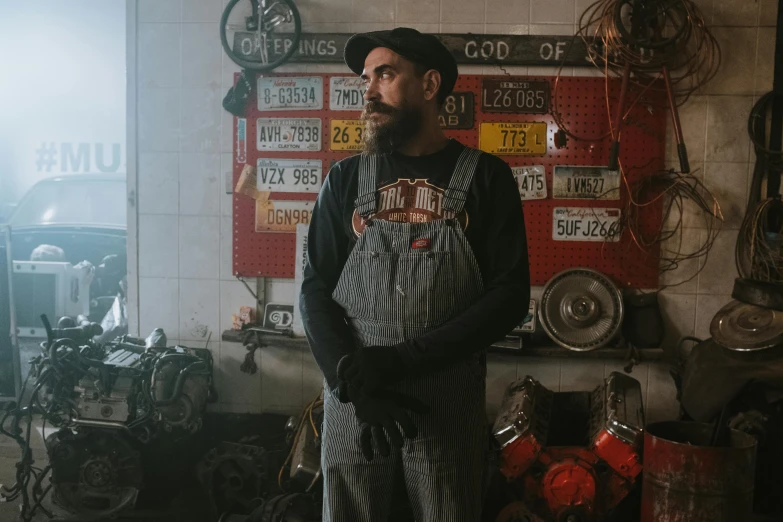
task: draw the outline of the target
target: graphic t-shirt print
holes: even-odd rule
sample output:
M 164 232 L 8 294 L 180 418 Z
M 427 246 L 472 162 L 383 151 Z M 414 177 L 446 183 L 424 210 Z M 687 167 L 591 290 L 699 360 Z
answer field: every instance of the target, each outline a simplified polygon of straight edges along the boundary
M 401 179 L 379 188 L 377 200 L 377 212 L 370 217 L 393 222 L 416 223 L 425 223 L 440 219 L 450 219 L 455 217 L 453 212 L 444 209 L 445 197 L 445 189 L 430 183 L 425 179 Z M 357 237 L 363 232 L 366 226 L 366 221 L 358 214 L 358 210 L 354 210 L 352 221 L 353 230 Z M 468 227 L 468 213 L 463 210 L 456 218 L 464 230 Z

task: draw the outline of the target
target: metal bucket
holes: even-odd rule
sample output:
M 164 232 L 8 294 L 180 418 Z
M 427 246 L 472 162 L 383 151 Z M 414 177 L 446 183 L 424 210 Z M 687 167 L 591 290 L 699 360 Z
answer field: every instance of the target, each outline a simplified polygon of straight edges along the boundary
M 709 445 L 713 429 L 713 425 L 690 422 L 671 421 L 652 424 L 645 428 L 643 462 L 643 481 L 641 522 L 743 522 L 751 519 L 753 500 L 756 439 L 750 435 L 736 430 L 731 430 L 727 443 L 720 447 Z

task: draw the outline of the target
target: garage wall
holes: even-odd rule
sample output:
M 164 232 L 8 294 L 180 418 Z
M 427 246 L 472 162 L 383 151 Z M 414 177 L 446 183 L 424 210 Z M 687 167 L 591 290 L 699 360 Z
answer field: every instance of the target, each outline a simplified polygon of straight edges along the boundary
M 225 175 L 231 171 L 231 116 L 222 110 L 220 102 L 238 69 L 221 51 L 217 28 L 224 0 L 135 0 L 136 19 L 135 52 L 137 110 L 129 116 L 136 124 L 138 238 L 132 238 L 130 248 L 138 257 L 138 293 L 130 309 L 139 309 L 131 328 L 144 334 L 161 325 L 172 339 L 191 346 L 209 346 L 216 358 L 220 410 L 297 413 L 319 391 L 321 376 L 308 350 L 266 348 L 255 356 L 261 371 L 253 377 L 238 371 L 246 352 L 240 344 L 220 342 L 220 331 L 231 327 L 231 315 L 242 305 L 253 305 L 253 298 L 231 274 L 231 196 L 225 193 Z M 771 90 L 776 0 L 697 0 L 723 48 L 724 61 L 719 74 L 703 93 L 692 97 L 681 111 L 692 166 L 719 198 L 727 221 L 701 274 L 688 283 L 662 292 L 662 303 L 670 328 L 667 342 L 672 343 L 682 335 L 708 336 L 709 320 L 729 299 L 734 275 L 733 248 L 745 204 L 752 156 L 744 126 L 755 95 Z M 456 32 L 529 34 L 573 34 L 578 17 L 592 0 L 297 0 L 306 32 L 356 32 L 408 25 L 425 32 Z M 488 392 L 489 410 L 494 411 L 508 382 L 529 373 L 554 390 L 585 390 L 597 385 L 605 375 L 623 365 L 612 361 L 552 360 L 490 356 Z M 650 422 L 677 414 L 673 384 L 664 365 L 641 365 L 632 374 L 642 382 Z M 267 301 L 293 302 L 293 283 L 288 280 L 267 280 Z M 344 66 L 303 66 L 281 69 L 320 72 L 349 72 Z M 695 222 L 686 223 L 685 242 L 696 240 L 703 232 Z M 550 68 L 510 68 L 512 74 L 555 74 Z M 462 67 L 464 73 L 499 72 L 489 67 Z M 694 265 L 685 263 L 673 278 L 692 273 Z M 584 68 L 563 74 L 595 74 Z M 669 160 L 674 163 L 673 147 L 669 147 Z

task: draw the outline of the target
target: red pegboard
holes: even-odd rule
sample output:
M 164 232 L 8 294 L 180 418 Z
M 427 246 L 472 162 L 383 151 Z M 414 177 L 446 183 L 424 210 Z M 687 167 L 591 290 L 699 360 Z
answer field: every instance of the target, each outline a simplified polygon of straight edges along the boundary
M 557 128 L 551 115 L 482 113 L 480 105 L 482 75 L 462 75 L 454 90 L 474 92 L 475 124 L 474 129 L 445 132 L 467 146 L 478 147 L 478 127 L 481 122 L 546 122 L 548 126 L 547 156 L 541 157 L 500 155 L 510 166 L 544 165 L 546 169 L 548 199 L 524 202 L 532 285 L 544 285 L 556 272 L 576 266 L 591 267 L 613 277 L 619 285 L 637 288 L 657 288 L 659 252 L 656 247 L 646 253 L 638 248 L 627 230 L 623 231 L 621 241 L 613 243 L 552 241 L 552 212 L 555 207 L 587 207 L 624 208 L 628 192 L 623 187 L 620 201 L 552 200 L 552 170 L 555 165 L 606 165 L 610 141 L 608 137 L 598 141 L 569 141 L 566 148 L 556 149 L 553 138 Z M 257 112 L 255 97 L 251 96 L 247 109 L 246 130 L 247 158 L 237 158 L 237 118 L 234 118 L 234 186 L 245 163 L 255 164 L 259 157 L 282 158 L 322 159 L 325 177 L 330 163 L 356 153 L 328 151 L 330 137 L 329 119 L 358 119 L 358 111 L 321 111 Z M 295 233 L 255 233 L 255 202 L 250 197 L 234 193 L 233 270 L 236 275 L 294 278 Z M 622 136 L 621 161 L 630 184 L 644 175 L 664 168 L 666 120 L 668 107 L 663 93 L 650 91 L 641 94 L 630 90 L 627 100 L 638 100 L 628 115 Z M 594 139 L 608 133 L 607 92 L 613 114 L 620 83 L 612 81 L 608 86 L 603 78 L 561 77 L 555 93 L 555 78 L 519 77 L 524 80 L 538 79 L 550 81 L 552 97 L 557 96 L 557 108 L 569 130 L 577 136 Z M 322 122 L 323 150 L 319 152 L 256 152 L 256 121 L 258 117 L 320 118 Z M 652 232 L 661 220 L 661 202 L 643 208 L 640 221 L 643 231 Z M 271 76 L 322 76 L 324 89 L 324 104 L 328 107 L 330 78 L 341 74 L 288 73 Z M 272 193 L 271 200 L 316 199 L 314 194 Z

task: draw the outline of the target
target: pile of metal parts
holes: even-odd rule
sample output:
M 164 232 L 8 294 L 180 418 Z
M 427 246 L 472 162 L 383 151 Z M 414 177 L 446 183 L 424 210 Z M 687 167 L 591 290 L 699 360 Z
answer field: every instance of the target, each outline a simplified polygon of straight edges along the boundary
M 101 334 L 101 327 L 94 323 L 62 328 L 52 328 L 42 316 L 49 338 L 41 345 L 42 353 L 33 360 L 28 379 L 35 380 L 31 392 L 23 389 L 18 402 L 9 405 L 0 424 L 0 431 L 18 442 L 22 450 L 22 457 L 17 467 L 17 484 L 1 490 L 5 502 L 20 498 L 22 520 L 31 520 L 39 509 L 52 516 L 41 503 L 52 488 L 54 502 L 80 521 L 99 520 L 132 508 L 147 479 L 143 463 L 144 453 L 159 444 L 168 443 L 178 444 L 200 430 L 206 405 L 215 396 L 212 384 L 213 361 L 209 350 L 166 346 L 166 335 L 158 328 L 145 340 L 124 336 L 104 344 L 94 342 L 94 337 Z M 50 463 L 43 469 L 35 468 L 30 443 L 34 416 L 40 416 L 43 434 L 48 426 L 58 427 L 58 431 L 47 436 L 45 442 Z M 50 484 L 44 487 L 44 480 L 51 471 Z
M 614 372 L 593 392 L 552 392 L 529 376 L 512 384 L 506 391 L 493 431 L 500 448 L 501 462 L 500 470 L 507 480 L 508 497 L 512 499 L 497 516 L 496 522 L 595 522 L 604 519 L 634 487 L 641 470 L 644 417 L 640 383 L 623 373 Z
M 711 422 L 719 429 L 733 428 L 755 436 L 758 442 L 756 465 L 754 508 L 755 513 L 773 516 L 777 521 L 783 517 L 783 500 L 777 490 L 779 472 L 783 463 L 783 286 L 778 283 L 736 279 L 733 294 L 734 299 L 717 312 L 710 325 L 711 338 L 697 343 L 690 351 L 683 350 L 681 364 L 675 374 L 683 410 L 689 418 L 701 422 Z

